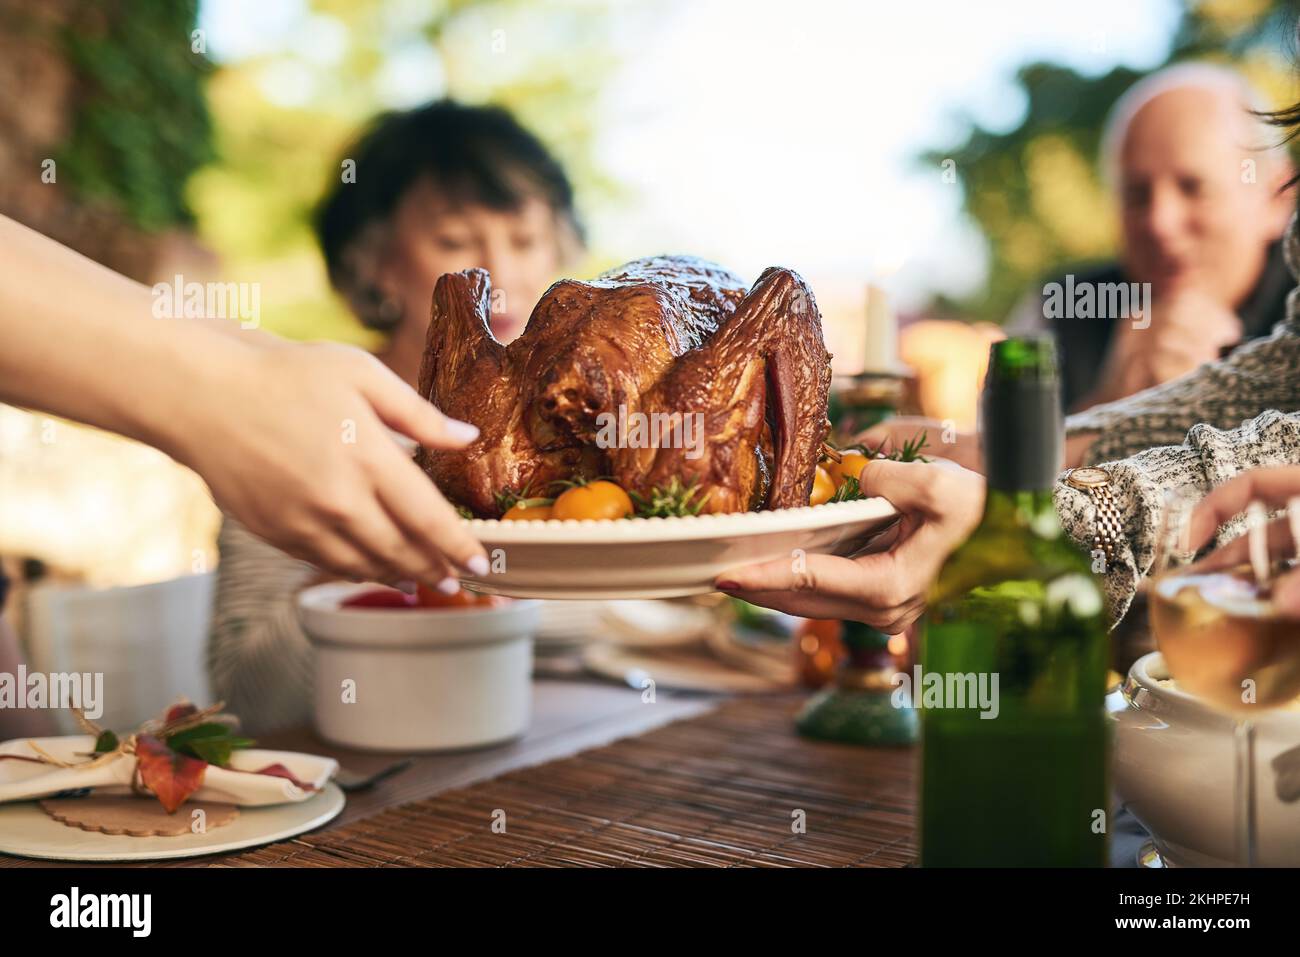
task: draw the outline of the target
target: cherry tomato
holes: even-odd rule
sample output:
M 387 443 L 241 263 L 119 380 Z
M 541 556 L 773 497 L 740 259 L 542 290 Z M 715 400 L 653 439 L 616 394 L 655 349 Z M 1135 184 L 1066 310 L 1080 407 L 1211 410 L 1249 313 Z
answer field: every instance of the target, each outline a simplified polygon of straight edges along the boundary
M 533 500 L 520 500 L 502 515 L 501 520 L 515 521 L 520 520 L 547 520 L 552 518 L 552 504 L 546 500 L 542 500 L 543 504 L 530 504 Z
M 809 500 L 809 505 L 819 505 L 829 501 L 836 489 L 835 483 L 827 469 L 819 465 L 816 469 L 815 476 Z
M 826 468 L 837 490 L 848 476 L 859 480 L 863 468 L 867 465 L 870 460 L 866 455 L 857 451 L 846 451 L 841 454 L 841 462 L 828 461 Z
M 620 519 L 633 515 L 633 504 L 625 491 L 613 482 L 600 480 L 568 489 L 556 499 L 551 511 L 551 518 L 559 520 L 568 519 Z
M 416 607 L 418 598 L 414 595 L 408 595 L 396 589 L 384 587 L 368 590 L 354 595 L 340 603 L 341 607 L 358 608 L 397 608 Z
M 450 595 L 446 595 L 438 591 L 420 585 L 417 591 L 419 608 L 448 608 L 491 607 L 502 602 L 494 596 L 484 595 L 469 591 L 463 588 Z

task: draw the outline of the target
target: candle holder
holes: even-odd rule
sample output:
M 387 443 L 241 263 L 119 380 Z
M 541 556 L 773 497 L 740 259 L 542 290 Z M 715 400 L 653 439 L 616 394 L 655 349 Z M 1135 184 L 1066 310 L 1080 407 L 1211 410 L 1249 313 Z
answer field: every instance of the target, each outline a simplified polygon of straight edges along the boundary
M 796 727 L 800 734 L 813 738 L 862 745 L 911 745 L 919 735 L 916 714 L 906 690 L 895 685 L 893 679 L 898 670 L 889 646 L 889 636 L 858 622 L 844 622 L 841 638 L 848 655 L 837 672 L 834 685 L 811 697 L 796 718 Z
M 864 372 L 853 376 L 837 377 L 830 395 L 828 415 L 832 424 L 832 441 L 841 446 L 849 444 L 862 432 L 891 417 L 903 403 L 908 374 L 905 370 L 884 372 Z

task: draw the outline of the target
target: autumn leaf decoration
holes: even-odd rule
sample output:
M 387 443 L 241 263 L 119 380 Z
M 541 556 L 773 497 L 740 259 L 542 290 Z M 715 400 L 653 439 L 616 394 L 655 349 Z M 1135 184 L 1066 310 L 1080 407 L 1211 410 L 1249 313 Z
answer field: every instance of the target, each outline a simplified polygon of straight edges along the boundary
M 169 814 L 173 813 L 184 803 L 187 798 L 202 786 L 208 762 L 181 753 L 172 749 L 162 740 L 150 735 L 140 735 L 136 741 L 137 773 L 143 785 L 155 795 Z
M 136 760 L 136 780 L 156 797 L 170 815 L 202 786 L 208 764 L 227 766 L 234 750 L 251 746 L 254 741 L 233 734 L 230 717 L 221 714 L 221 704 L 201 711 L 186 701 L 170 707 L 161 720 L 147 722 L 123 743 L 112 731 L 99 731 L 96 740 L 95 753 L 134 753 Z

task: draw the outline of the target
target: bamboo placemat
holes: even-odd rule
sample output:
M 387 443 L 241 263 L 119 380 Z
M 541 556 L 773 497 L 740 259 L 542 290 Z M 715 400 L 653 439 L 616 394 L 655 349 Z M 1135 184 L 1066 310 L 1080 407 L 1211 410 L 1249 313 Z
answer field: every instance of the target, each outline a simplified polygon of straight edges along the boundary
M 390 809 L 345 827 L 329 829 L 251 851 L 190 863 L 226 866 L 905 866 L 914 860 L 914 755 L 911 749 L 864 748 L 811 741 L 798 737 L 792 726 L 795 698 L 738 698 L 709 713 L 601 747 Z

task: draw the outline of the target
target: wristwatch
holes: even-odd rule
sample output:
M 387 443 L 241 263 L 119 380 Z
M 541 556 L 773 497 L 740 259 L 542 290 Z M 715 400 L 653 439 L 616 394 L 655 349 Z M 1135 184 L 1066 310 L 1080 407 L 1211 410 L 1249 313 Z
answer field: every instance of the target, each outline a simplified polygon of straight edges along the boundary
M 1093 502 L 1096 510 L 1096 519 L 1093 532 L 1094 548 L 1102 550 L 1108 567 L 1114 562 L 1115 552 L 1122 534 L 1122 524 L 1118 506 L 1111 492 L 1112 482 L 1108 471 L 1098 467 L 1071 468 L 1065 475 L 1064 480 L 1068 486 L 1086 492 Z

